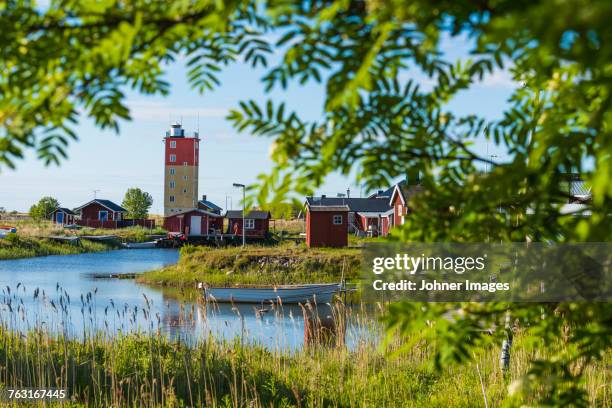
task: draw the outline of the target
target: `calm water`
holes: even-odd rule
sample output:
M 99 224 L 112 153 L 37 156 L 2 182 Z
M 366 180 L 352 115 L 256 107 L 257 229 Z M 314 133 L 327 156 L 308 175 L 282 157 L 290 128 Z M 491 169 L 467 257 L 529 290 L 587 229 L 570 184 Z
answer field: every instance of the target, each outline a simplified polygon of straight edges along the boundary
M 176 263 L 178 259 L 178 251 L 168 249 L 144 249 L 140 250 L 119 250 L 99 253 L 45 257 L 0 261 L 0 319 L 7 325 L 17 330 L 25 331 L 34 326 L 45 326 L 54 331 L 60 331 L 72 336 L 81 336 L 84 332 L 103 331 L 113 334 L 120 332 L 157 330 L 174 337 L 179 336 L 187 341 L 210 336 L 231 340 L 238 336 L 242 341 L 262 344 L 269 347 L 295 349 L 303 346 L 304 324 L 301 307 L 296 306 L 273 309 L 268 307 L 265 314 L 255 312 L 262 306 L 244 305 L 234 307 L 225 304 L 206 307 L 199 303 L 179 301 L 176 289 L 159 289 L 146 286 L 127 279 L 93 279 L 93 274 L 128 273 L 138 273 Z M 365 331 L 362 322 L 352 322 L 347 329 L 347 344 L 353 344 L 363 338 Z M 332 314 L 332 309 L 324 305 L 319 307 L 319 315 L 326 316 Z

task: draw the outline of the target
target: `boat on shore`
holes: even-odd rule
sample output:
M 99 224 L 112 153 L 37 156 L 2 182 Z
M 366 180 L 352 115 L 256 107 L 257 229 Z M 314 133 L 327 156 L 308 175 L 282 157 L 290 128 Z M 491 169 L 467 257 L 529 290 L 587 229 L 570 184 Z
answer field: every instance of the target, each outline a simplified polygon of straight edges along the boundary
M 156 248 L 157 246 L 157 241 L 149 241 L 151 242 L 133 243 L 123 243 L 123 246 L 128 249 L 143 249 Z
M 210 301 L 222 303 L 253 303 L 276 302 L 287 304 L 288 303 L 304 303 L 308 302 L 325 303 L 330 302 L 335 294 L 342 289 L 342 285 L 338 283 L 324 284 L 280 285 L 265 287 L 209 287 L 200 283 L 198 287 L 203 290 L 206 301 Z

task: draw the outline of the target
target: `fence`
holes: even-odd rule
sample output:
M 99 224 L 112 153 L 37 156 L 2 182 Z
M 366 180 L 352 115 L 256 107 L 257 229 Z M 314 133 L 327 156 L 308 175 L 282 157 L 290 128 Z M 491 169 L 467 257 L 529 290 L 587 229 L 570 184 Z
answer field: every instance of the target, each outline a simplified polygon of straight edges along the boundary
M 133 226 L 141 226 L 148 229 L 155 229 L 155 220 L 151 219 L 126 219 L 119 221 L 109 220 L 103 221 L 95 219 L 79 219 L 81 220 L 76 220 L 76 224 L 82 226 L 94 228 L 111 229 L 116 229 L 128 227 Z

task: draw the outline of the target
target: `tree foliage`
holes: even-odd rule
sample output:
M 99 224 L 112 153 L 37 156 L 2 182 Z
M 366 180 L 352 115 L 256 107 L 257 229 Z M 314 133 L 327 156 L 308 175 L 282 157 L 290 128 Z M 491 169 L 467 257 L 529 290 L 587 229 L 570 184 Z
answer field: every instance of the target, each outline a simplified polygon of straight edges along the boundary
M 148 1 L 112 2 L 51 1 L 49 8 L 37 8 L 27 1 L 6 2 L 0 9 L 0 43 L 3 47 L 0 76 L 0 164 L 12 166 L 26 148 L 35 148 L 46 163 L 59 161 L 69 140 L 77 138 L 71 129 L 80 114 L 93 118 L 98 127 L 117 129 L 120 118 L 129 118 L 124 92 L 129 88 L 145 94 L 165 94 L 170 86 L 162 80 L 164 63 L 186 56 L 191 86 L 205 93 L 219 84 L 218 72 L 237 59 L 267 69 L 262 80 L 268 92 L 281 92 L 292 84 L 319 83 L 326 91 L 320 118 L 307 120 L 278 100 L 243 101 L 228 117 L 238 130 L 273 139 L 273 171 L 260 177 L 255 196 L 260 203 L 285 202 L 287 197 L 303 197 L 321 185 L 329 173 L 356 174 L 367 187 L 377 187 L 419 169 L 425 189 L 406 224 L 394 230 L 393 239 L 407 241 L 524 241 L 525 237 L 552 242 L 610 241 L 611 233 L 612 72 L 612 3 L 605 0 L 540 0 L 430 1 L 420 0 L 211 2 L 207 1 Z M 420 330 L 424 337 L 434 334 L 442 346 L 436 360 L 439 366 L 468 358 L 470 346 L 486 340 L 472 329 L 476 322 L 500 323 L 502 308 L 530 327 L 533 338 L 546 340 L 569 331 L 567 346 L 550 361 L 534 362 L 532 378 L 552 378 L 542 398 L 549 404 L 585 404 L 579 386 L 580 366 L 599 357 L 611 347 L 610 304 L 572 305 L 466 305 L 461 318 L 448 323 L 443 317 L 457 305 L 393 305 L 388 324 L 399 331 Z M 501 69 L 508 71 L 517 85 L 498 119 L 485 119 L 478 112 L 461 116 L 448 110 L 449 101 Z M 588 218 L 560 212 L 568 197 L 560 187 L 565 173 L 579 172 L 593 188 Z M 471 58 L 452 62 L 441 51 L 441 42 L 449 37 L 467 40 Z M 475 141 L 484 138 L 508 154 L 498 164 L 475 148 Z M 433 86 L 424 88 L 415 78 L 425 77 Z M 270 67 L 272 50 L 282 57 Z M 483 165 L 492 166 L 489 174 L 481 172 Z M 427 319 L 432 324 L 426 328 L 419 326 Z
M 149 210 L 153 203 L 153 197 L 148 193 L 143 191 L 139 188 L 129 188 L 126 193 L 123 200 L 122 205 L 128 212 L 127 217 L 134 219 L 143 219 L 147 217 Z
M 50 218 L 51 214 L 60 204 L 58 200 L 52 197 L 47 196 L 42 198 L 35 204 L 31 206 L 29 210 L 29 214 L 33 219 L 38 221 L 48 219 Z

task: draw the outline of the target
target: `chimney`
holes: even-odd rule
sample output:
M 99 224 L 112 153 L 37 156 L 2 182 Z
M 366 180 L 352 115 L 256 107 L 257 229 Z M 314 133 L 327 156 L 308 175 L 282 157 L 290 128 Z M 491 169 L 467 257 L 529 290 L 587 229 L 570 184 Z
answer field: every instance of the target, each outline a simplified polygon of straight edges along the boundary
M 202 201 L 206 201 L 207 197 L 207 195 L 202 195 Z
M 382 190 L 378 190 L 378 191 L 377 195 L 379 196 L 383 196 L 382 195 L 384 191 Z
M 350 188 L 346 190 L 346 197 L 349 198 L 350 198 Z
M 327 195 L 323 194 L 321 196 L 322 199 L 326 198 L 326 196 Z

